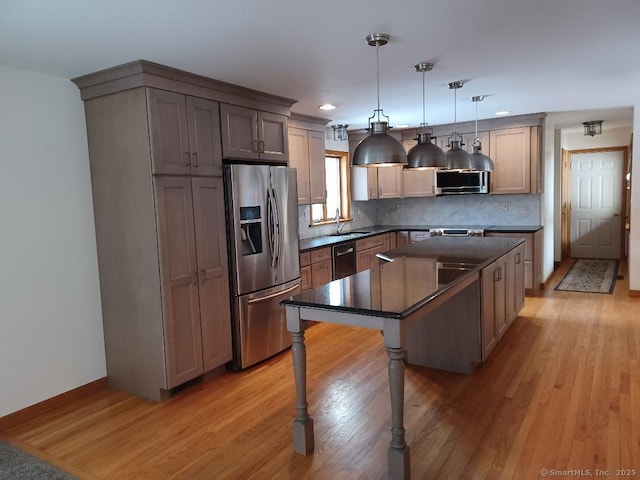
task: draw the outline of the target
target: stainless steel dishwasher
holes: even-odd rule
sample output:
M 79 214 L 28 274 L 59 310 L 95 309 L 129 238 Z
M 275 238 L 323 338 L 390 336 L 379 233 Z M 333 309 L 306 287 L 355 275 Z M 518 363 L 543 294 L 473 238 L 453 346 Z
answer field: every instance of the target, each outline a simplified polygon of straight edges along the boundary
M 333 279 L 339 279 L 356 273 L 356 255 L 355 242 L 345 242 L 332 247 Z

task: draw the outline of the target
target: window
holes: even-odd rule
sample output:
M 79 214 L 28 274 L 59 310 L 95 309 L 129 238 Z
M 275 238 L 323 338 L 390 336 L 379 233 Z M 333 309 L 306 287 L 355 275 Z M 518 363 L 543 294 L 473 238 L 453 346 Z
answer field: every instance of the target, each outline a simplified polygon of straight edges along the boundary
M 311 209 L 311 224 L 314 225 L 337 221 L 336 213 L 339 209 L 341 220 L 350 220 L 349 169 L 348 152 L 326 151 L 325 156 L 325 179 L 327 195 L 325 203 L 319 204 L 312 204 Z

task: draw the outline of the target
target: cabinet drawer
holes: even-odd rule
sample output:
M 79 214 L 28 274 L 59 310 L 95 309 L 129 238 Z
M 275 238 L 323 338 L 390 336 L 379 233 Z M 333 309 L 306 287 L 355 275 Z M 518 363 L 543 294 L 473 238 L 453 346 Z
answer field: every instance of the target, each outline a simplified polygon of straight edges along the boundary
M 301 252 L 300 255 L 300 266 L 303 267 L 307 266 L 311 264 L 311 261 L 310 252 L 306 251 L 307 252 Z
M 356 242 L 356 251 L 361 251 L 377 247 L 384 246 L 386 241 L 388 246 L 388 234 L 384 234 L 362 239 L 361 239 Z
M 310 251 L 310 256 L 311 264 L 313 264 L 327 260 L 331 260 L 331 251 L 330 247 L 325 247 L 327 248 L 322 248 Z
M 300 281 L 300 287 L 301 291 L 305 291 L 312 288 L 312 277 L 311 266 L 305 266 L 300 269 L 301 278 Z

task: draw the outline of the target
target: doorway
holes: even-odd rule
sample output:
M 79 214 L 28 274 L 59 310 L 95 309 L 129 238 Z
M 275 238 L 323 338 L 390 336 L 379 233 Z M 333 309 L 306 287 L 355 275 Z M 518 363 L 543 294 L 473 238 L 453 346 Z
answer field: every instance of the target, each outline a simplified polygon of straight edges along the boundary
M 628 152 L 628 147 L 614 147 L 610 148 L 563 151 L 562 182 L 562 217 L 561 258 L 595 258 L 618 259 L 623 257 L 624 247 L 624 219 L 626 215 L 624 197 L 624 172 L 626 171 Z

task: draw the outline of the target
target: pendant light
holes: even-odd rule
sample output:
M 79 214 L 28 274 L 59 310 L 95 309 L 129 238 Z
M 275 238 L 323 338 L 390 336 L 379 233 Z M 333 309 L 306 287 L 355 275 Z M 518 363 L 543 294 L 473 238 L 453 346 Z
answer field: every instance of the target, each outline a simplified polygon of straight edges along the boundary
M 473 144 L 473 152 L 471 156 L 473 160 L 473 169 L 479 171 L 485 171 L 492 172 L 494 169 L 494 165 L 489 156 L 485 155 L 481 152 L 482 145 L 478 135 L 478 103 L 484 99 L 484 96 L 474 96 L 470 98 L 475 104 L 476 108 L 475 123 L 475 138 Z
M 387 44 L 389 40 L 390 35 L 378 33 L 369 35 L 366 38 L 368 45 L 376 47 L 377 68 L 377 108 L 368 120 L 369 127 L 367 129 L 371 134 L 360 142 L 355 149 L 351 165 L 358 166 L 375 167 L 405 165 L 407 164 L 407 157 L 401 142 L 387 133 L 389 129 L 388 123 L 389 117 L 385 115 L 380 107 L 379 47 Z M 381 120 L 381 117 L 386 118 L 386 121 Z M 376 121 L 372 121 L 375 117 Z
M 416 139 L 418 143 L 410 149 L 407 155 L 408 164 L 404 169 L 442 169 L 447 167 L 447 162 L 444 152 L 436 145 L 431 143 L 432 129 L 427 127 L 425 108 L 425 73 L 432 70 L 435 64 L 430 63 L 420 63 L 414 66 L 416 71 L 422 73 L 423 95 L 423 121 L 420 125 L 421 129 L 417 135 Z
M 457 131 L 457 90 L 463 86 L 463 81 L 456 81 L 448 84 L 449 88 L 454 90 L 454 130 L 449 138 L 449 144 L 450 150 L 446 152 L 447 168 L 449 170 L 472 170 L 472 159 L 469 153 L 462 149 L 463 143 L 462 135 Z

